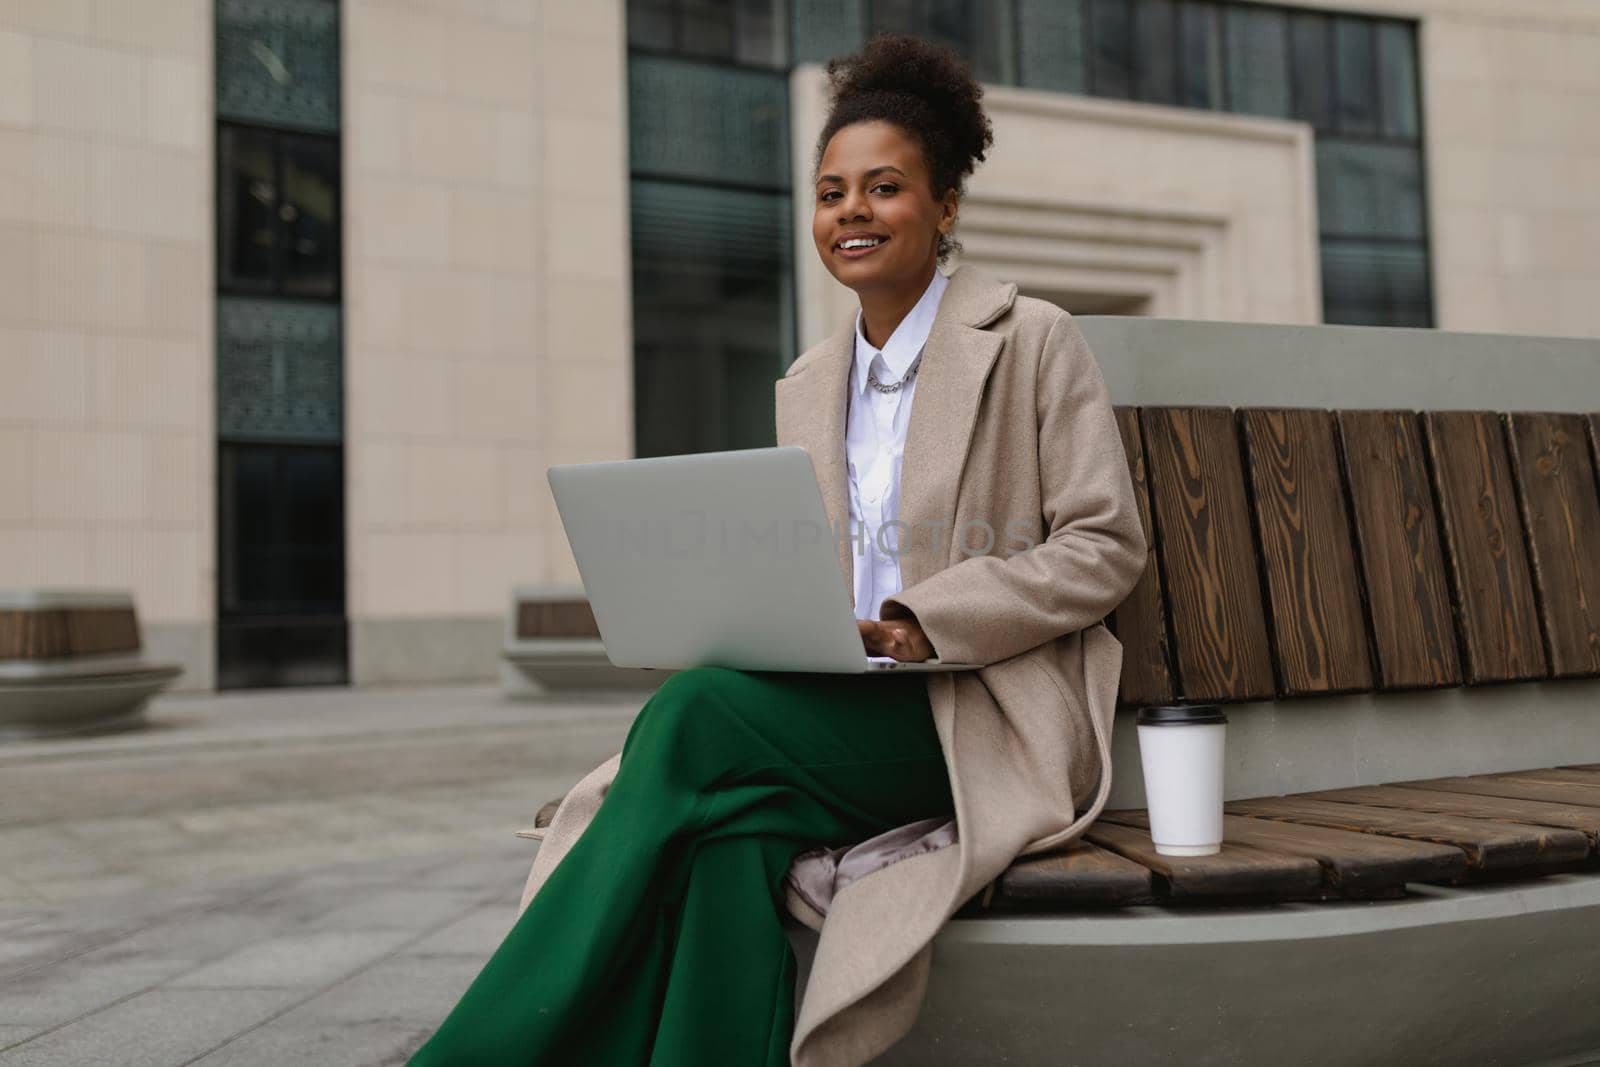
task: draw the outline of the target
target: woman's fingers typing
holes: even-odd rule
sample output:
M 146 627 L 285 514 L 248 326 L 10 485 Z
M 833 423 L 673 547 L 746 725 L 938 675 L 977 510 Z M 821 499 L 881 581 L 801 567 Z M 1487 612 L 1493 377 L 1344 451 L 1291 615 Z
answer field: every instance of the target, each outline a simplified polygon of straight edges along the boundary
M 890 622 L 871 620 L 858 620 L 858 629 L 862 636 L 864 648 L 869 655 L 888 656 L 901 661 L 918 661 L 928 659 L 932 654 L 931 644 L 919 625 L 909 620 L 897 620 Z

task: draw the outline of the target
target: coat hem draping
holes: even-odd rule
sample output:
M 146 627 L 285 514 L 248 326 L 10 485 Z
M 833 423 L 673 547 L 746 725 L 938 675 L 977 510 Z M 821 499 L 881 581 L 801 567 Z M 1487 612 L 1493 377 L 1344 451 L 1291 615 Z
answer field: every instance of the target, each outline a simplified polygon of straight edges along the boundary
M 844 1067 L 863 1063 L 894 1045 L 913 1025 L 926 988 L 932 938 L 955 911 L 994 881 L 1019 855 L 1064 847 L 1102 812 L 1111 785 L 1110 740 L 1122 659 L 1121 645 L 1102 622 L 1138 581 L 1147 551 L 1121 440 L 1102 375 L 1071 315 L 965 266 L 951 274 L 924 352 L 903 458 L 900 518 L 911 532 L 900 543 L 903 590 L 882 604 L 882 618 L 915 617 L 943 658 L 983 664 L 981 670 L 928 675 L 929 701 L 951 779 L 955 827 L 930 826 L 938 842 L 890 836 L 887 851 L 830 848 L 809 858 L 833 865 L 802 880 L 821 891 L 799 892 L 792 878 L 785 885 L 785 904 L 797 920 L 819 932 L 817 950 L 803 995 L 789 1055 L 798 1067 Z M 797 359 L 776 386 L 778 444 L 805 447 L 815 469 L 825 511 L 836 530 L 848 528 L 844 434 L 853 322 Z M 596 813 L 620 761 L 615 756 L 586 776 L 564 799 L 546 832 L 523 894 L 524 907 Z M 980 552 L 938 535 L 976 525 L 1032 537 L 1026 551 L 996 541 Z M 842 582 L 853 596 L 849 539 L 837 538 Z M 1075 800 L 1094 795 L 1080 814 Z

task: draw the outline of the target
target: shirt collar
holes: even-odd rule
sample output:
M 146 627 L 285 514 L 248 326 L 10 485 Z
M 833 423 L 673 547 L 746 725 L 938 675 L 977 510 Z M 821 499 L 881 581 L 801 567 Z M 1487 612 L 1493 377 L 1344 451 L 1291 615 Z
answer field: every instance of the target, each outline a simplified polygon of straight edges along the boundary
M 868 386 L 867 378 L 874 358 L 880 353 L 892 379 L 901 377 L 924 346 L 930 333 L 941 298 L 949 282 L 948 278 L 936 269 L 928 286 L 917 303 L 899 324 L 881 350 L 875 348 L 866 340 L 863 330 L 863 313 L 858 309 L 856 320 L 856 334 L 854 352 L 853 383 L 856 394 L 862 394 Z

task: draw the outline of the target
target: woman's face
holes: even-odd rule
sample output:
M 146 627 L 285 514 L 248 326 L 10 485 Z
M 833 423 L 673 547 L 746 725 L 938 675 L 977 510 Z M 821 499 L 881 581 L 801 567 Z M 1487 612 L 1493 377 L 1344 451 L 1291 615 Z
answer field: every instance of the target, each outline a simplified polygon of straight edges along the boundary
M 818 253 L 832 276 L 853 290 L 911 287 L 925 284 L 937 256 L 937 238 L 954 224 L 957 200 L 953 189 L 942 200 L 933 198 L 929 171 L 919 143 L 897 126 L 882 120 L 847 125 L 832 136 L 821 159 L 815 189 L 813 236 Z M 863 237 L 879 240 L 869 247 L 841 248 L 841 242 Z

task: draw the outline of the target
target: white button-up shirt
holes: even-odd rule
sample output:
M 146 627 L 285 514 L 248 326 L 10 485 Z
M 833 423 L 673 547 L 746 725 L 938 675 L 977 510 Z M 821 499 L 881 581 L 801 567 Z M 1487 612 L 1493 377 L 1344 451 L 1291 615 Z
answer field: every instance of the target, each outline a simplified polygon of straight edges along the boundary
M 915 376 L 896 392 L 884 394 L 871 387 L 867 379 L 869 369 L 881 384 L 899 381 L 926 344 L 948 278 L 936 270 L 928 288 L 879 351 L 866 340 L 862 328 L 862 313 L 858 310 L 846 434 L 852 560 L 854 564 L 855 615 L 859 619 L 878 619 L 881 602 L 902 590 L 897 554 L 908 531 L 898 526 L 883 527 L 898 518 L 901 464 L 916 382 Z

